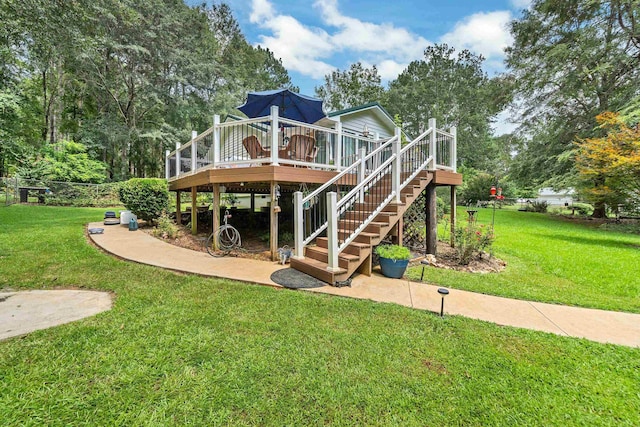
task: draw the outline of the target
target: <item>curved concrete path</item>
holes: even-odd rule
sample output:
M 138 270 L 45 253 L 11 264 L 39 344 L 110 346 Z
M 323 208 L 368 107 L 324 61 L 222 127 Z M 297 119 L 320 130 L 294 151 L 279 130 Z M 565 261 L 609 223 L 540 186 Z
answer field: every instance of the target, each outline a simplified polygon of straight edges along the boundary
M 451 289 L 445 301 L 445 313 L 463 316 L 504 325 L 524 328 L 567 336 L 578 337 L 604 343 L 610 343 L 640 348 L 640 314 L 625 313 L 565 306 L 505 298 Z M 91 223 L 88 228 L 96 227 L 105 228 L 104 234 L 89 235 L 93 242 L 107 252 L 128 260 L 174 270 L 208 276 L 226 278 L 277 287 L 281 286 L 270 280 L 271 273 L 284 267 L 277 263 L 230 257 L 214 258 L 205 253 L 193 251 L 168 244 L 141 231 L 130 232 L 126 226 L 105 226 L 100 223 Z M 438 286 L 414 282 L 403 279 L 390 279 L 375 273 L 370 277 L 359 275 L 354 278 L 351 287 L 337 288 L 329 286 L 307 290 L 314 292 L 392 303 L 439 313 L 441 300 L 437 292 Z
M 110 309 L 112 305 L 111 295 L 107 292 L 79 290 L 31 290 L 33 291 L 0 292 L 0 340 L 59 325 L 82 319 Z

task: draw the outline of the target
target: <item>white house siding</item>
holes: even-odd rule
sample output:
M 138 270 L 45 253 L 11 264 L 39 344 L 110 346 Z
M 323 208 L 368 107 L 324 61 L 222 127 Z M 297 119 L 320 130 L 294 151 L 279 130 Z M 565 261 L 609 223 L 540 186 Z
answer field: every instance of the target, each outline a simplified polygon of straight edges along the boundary
M 553 206 L 564 206 L 566 202 L 569 205 L 573 204 L 575 191 L 573 189 L 569 189 L 557 191 L 555 191 L 551 188 L 543 188 L 539 190 L 537 200 L 538 202 L 546 201 L 548 205 Z
M 339 119 L 342 124 L 343 131 L 349 131 L 359 135 L 361 135 L 365 125 L 366 125 L 371 136 L 377 132 L 382 139 L 388 138 L 394 136 L 394 126 L 384 122 L 375 115 L 371 109 L 365 110 L 344 114 L 346 115 L 332 118 Z

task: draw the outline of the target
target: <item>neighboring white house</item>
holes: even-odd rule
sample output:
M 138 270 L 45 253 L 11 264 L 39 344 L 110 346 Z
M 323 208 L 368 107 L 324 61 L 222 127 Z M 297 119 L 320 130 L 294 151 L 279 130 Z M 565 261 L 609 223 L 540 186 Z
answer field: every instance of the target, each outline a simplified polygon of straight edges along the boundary
M 538 196 L 536 200 L 539 202 L 546 201 L 549 206 L 565 206 L 565 204 L 571 205 L 574 203 L 576 194 L 573 188 L 558 190 L 557 191 L 549 187 L 541 188 L 538 192 Z

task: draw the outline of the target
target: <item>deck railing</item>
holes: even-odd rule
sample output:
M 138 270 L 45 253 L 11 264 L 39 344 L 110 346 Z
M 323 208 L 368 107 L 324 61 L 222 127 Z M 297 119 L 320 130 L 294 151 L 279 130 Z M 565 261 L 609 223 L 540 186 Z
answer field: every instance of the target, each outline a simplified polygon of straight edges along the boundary
M 350 133 L 342 128 L 341 123 L 337 122 L 331 127 L 313 125 L 279 117 L 277 107 L 273 107 L 269 116 L 250 119 L 232 120 L 221 124 L 219 115 L 214 116 L 214 125 L 200 134 L 194 132 L 190 141 L 184 144 L 177 144 L 176 150 L 166 153 L 165 158 L 166 179 L 171 180 L 212 168 L 232 168 L 259 165 L 302 165 L 320 170 L 331 170 L 339 172 L 354 165 L 358 161 L 360 149 L 364 149 L 366 153 L 371 153 L 387 143 L 389 139 L 381 139 L 376 135 L 366 136 Z M 429 167 L 455 170 L 455 129 L 449 133 L 439 130 L 431 137 L 429 152 L 435 160 Z M 386 151 L 377 157 L 373 156 L 368 159 L 365 168 L 369 172 L 376 169 L 392 155 L 388 146 Z
M 397 127 L 395 136 L 367 155 L 365 149 L 361 150 L 357 160 L 334 178 L 308 195 L 298 192 L 294 193 L 294 235 L 295 241 L 294 256 L 303 259 L 305 246 L 322 233 L 326 232 L 328 243 L 328 269 L 334 271 L 338 269 L 338 256 L 375 218 L 392 201 L 399 202 L 402 189 L 406 186 L 424 169 L 433 169 L 444 166 L 448 169 L 455 170 L 451 164 L 438 165 L 438 150 L 439 134 L 450 138 L 449 145 L 455 147 L 455 128 L 448 133 L 437 130 L 435 120 L 431 119 L 427 130 L 405 146 L 401 147 L 401 129 Z M 348 192 L 340 197 L 338 192 L 331 189 L 345 182 L 353 184 Z M 450 155 L 447 159 L 443 153 L 442 161 L 455 160 L 450 150 L 439 151 Z

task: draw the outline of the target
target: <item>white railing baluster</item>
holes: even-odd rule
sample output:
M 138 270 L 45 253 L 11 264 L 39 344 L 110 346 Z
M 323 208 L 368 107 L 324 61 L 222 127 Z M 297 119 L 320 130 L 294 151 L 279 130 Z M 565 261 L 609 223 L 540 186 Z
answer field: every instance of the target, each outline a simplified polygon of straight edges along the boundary
M 294 257 L 300 259 L 304 258 L 304 219 L 303 202 L 302 203 L 303 196 L 303 192 L 298 191 L 294 193 Z
M 180 151 L 181 145 L 178 141 L 176 144 L 176 177 L 178 177 L 181 173 L 181 155 Z
M 191 144 L 191 173 L 195 173 L 197 169 L 197 141 L 195 140 L 198 134 L 196 130 L 192 131 Z
M 449 165 L 453 168 L 453 172 L 457 172 L 457 129 L 455 126 L 450 128 L 450 133 L 451 133 L 453 137 L 450 144 L 450 151 L 451 165 Z
M 327 229 L 328 247 L 328 265 L 327 270 L 334 272 L 339 269 L 338 260 L 339 253 L 338 250 L 338 223 L 337 200 L 337 192 L 329 192 L 327 195 L 327 205 L 328 225 Z
M 338 171 L 340 171 L 342 167 L 342 149 L 343 145 L 342 136 L 342 123 L 338 122 L 336 125 L 336 129 L 337 133 L 336 140 L 334 158 L 334 163 Z
M 360 148 L 359 153 L 358 160 L 359 164 L 358 173 L 358 181 L 359 183 L 364 181 L 366 174 L 366 160 L 365 162 L 366 154 L 366 148 Z M 364 201 L 364 186 L 360 192 L 360 201 Z
M 270 114 L 271 122 L 271 165 L 275 166 L 279 166 L 278 157 L 278 149 L 279 145 L 278 143 L 279 121 L 279 110 L 277 106 L 271 106 Z
M 400 154 L 401 146 L 401 129 L 398 127 L 396 127 L 395 132 L 396 137 L 393 143 L 393 155 L 395 155 L 395 158 L 393 162 L 392 173 L 392 191 L 395 192 L 395 200 L 397 203 L 401 203 L 400 191 L 400 187 L 401 179 L 400 181 L 401 171 L 401 158 Z
M 165 176 L 168 181 L 171 178 L 170 173 L 170 151 L 168 150 L 166 150 L 165 155 Z
M 428 127 L 433 130 L 430 135 L 429 148 L 429 155 L 432 159 L 429 165 L 430 170 L 436 170 L 437 161 L 436 154 L 437 136 L 436 119 L 432 118 L 428 120 Z
M 221 142 L 220 139 L 220 115 L 214 115 L 213 126 L 213 138 L 214 138 L 213 142 L 214 150 L 213 163 L 214 167 L 220 163 Z

